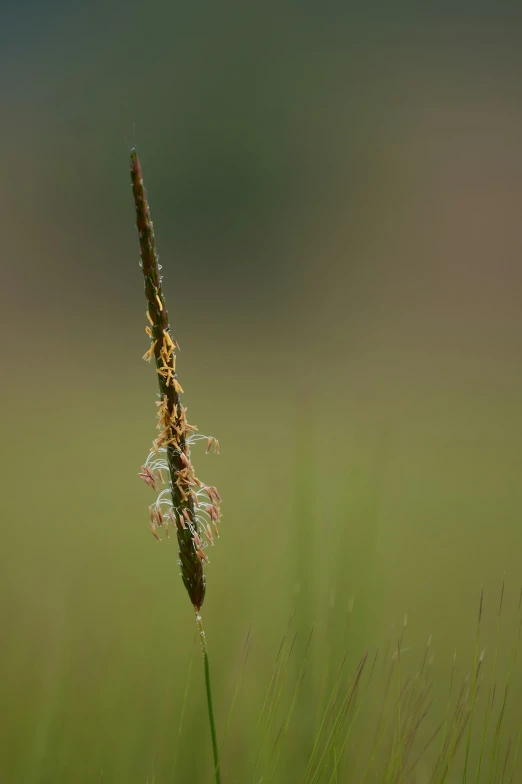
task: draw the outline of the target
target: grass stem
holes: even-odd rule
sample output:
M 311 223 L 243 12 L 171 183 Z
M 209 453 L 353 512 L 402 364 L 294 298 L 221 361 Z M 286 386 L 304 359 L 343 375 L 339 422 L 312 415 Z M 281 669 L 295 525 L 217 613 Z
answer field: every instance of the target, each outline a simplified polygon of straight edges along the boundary
M 216 784 L 221 784 L 221 778 L 219 760 L 219 754 L 213 708 L 210 673 L 209 660 L 205 634 L 202 623 L 201 615 L 196 610 L 196 622 L 200 638 L 204 661 L 205 681 L 210 729 L 212 742 L 214 762 L 214 772 Z

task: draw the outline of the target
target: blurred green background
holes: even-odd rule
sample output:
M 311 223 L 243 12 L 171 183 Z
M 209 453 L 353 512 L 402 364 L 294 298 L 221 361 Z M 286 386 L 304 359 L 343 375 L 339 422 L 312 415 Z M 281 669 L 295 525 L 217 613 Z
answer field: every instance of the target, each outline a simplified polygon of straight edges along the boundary
M 218 730 L 222 734 L 251 627 L 250 652 L 224 751 L 225 781 L 249 781 L 261 736 L 255 729 L 280 642 L 292 613 L 297 642 L 288 682 L 295 684 L 311 627 L 310 661 L 278 769 L 282 781 L 300 781 L 324 701 L 324 684 L 347 650 L 352 671 L 365 650 L 383 649 L 408 612 L 406 663 L 420 660 L 429 633 L 433 635 L 434 706 L 428 730 L 444 710 L 454 650 L 460 677 L 471 667 L 480 584 L 485 590 L 483 636 L 490 667 L 500 583 L 506 574 L 505 611 L 500 630 L 499 676 L 505 677 L 521 581 L 522 199 L 521 18 L 515 6 L 328 2 L 68 3 L 1 4 L 2 190 L 2 497 L 0 696 L 0 781 L 10 783 L 212 781 L 212 766 L 200 659 L 192 611 L 179 577 L 175 542 L 157 544 L 149 534 L 147 507 L 154 495 L 136 476 L 155 434 L 156 374 L 140 359 L 146 349 L 144 300 L 128 168 L 128 148 L 137 143 L 150 200 L 172 329 L 182 349 L 177 364 L 191 423 L 220 439 L 221 457 L 192 453 L 197 475 L 218 486 L 224 500 L 220 542 L 211 554 L 203 616 L 210 649 Z M 416 769 L 416 782 L 427 782 L 434 749 Z M 518 730 L 522 715 L 509 713 L 505 741 Z M 512 705 L 522 698 L 522 680 L 516 670 Z M 181 735 L 178 731 L 186 687 L 187 699 Z

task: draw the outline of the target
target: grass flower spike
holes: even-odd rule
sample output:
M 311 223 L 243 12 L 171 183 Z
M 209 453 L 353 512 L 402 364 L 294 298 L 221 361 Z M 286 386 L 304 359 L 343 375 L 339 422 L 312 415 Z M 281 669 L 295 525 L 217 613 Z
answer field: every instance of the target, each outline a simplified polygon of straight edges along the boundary
M 139 475 L 155 492 L 167 479 L 168 487 L 160 491 L 155 503 L 150 507 L 150 528 L 154 537 L 159 540 L 159 529 L 163 528 L 169 537 L 169 522 L 175 531 L 178 542 L 182 580 L 195 610 L 199 612 L 205 598 L 205 579 L 203 564 L 209 561 L 206 548 L 214 543 L 214 536 L 218 537 L 218 524 L 220 517 L 220 497 L 216 488 L 204 485 L 196 476 L 191 462 L 190 447 L 199 440 L 206 442 L 206 451 L 219 451 L 219 443 L 214 439 L 198 434 L 195 426 L 189 424 L 180 397 L 183 390 L 178 380 L 176 370 L 176 351 L 179 347 L 170 330 L 167 311 L 161 285 L 160 267 L 156 252 L 153 228 L 137 152 L 134 148 L 131 152 L 131 176 L 141 254 L 141 267 L 144 275 L 147 306 L 145 330 L 151 344 L 143 358 L 155 364 L 159 384 L 158 417 L 158 435 Z
M 220 453 L 218 440 L 197 433 L 197 428 L 187 422 L 186 410 L 181 401 L 182 388 L 177 378 L 176 365 L 176 350 L 179 346 L 171 334 L 161 283 L 160 267 L 156 252 L 154 234 L 139 161 L 136 149 L 131 149 L 131 177 L 140 247 L 141 265 L 144 277 L 147 306 L 145 331 L 151 343 L 143 358 L 149 362 L 154 361 L 159 385 L 159 399 L 156 403 L 159 433 L 139 475 L 156 493 L 160 485 L 167 484 L 159 493 L 154 504 L 149 507 L 149 522 L 152 535 L 160 542 L 159 531 L 163 528 L 169 538 L 169 522 L 174 530 L 178 541 L 181 576 L 196 614 L 196 623 L 203 655 L 208 710 L 214 762 L 214 773 L 216 784 L 221 782 L 216 729 L 213 712 L 208 650 L 200 612 L 205 596 L 205 578 L 203 566 L 209 560 L 206 550 L 218 535 L 221 498 L 216 488 L 205 484 L 196 477 L 191 460 L 190 448 L 197 441 L 206 441 L 206 452 Z

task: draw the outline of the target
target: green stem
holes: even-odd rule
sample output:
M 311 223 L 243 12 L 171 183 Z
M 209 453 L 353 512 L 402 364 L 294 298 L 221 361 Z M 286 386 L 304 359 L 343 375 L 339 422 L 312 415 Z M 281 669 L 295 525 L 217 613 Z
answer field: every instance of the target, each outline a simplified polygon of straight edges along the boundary
M 216 784 L 221 784 L 221 779 L 218 746 L 214 716 L 211 687 L 209 661 L 205 634 L 203 628 L 201 616 L 196 609 L 196 622 L 199 634 L 204 660 L 205 680 L 210 728 L 212 742 L 214 762 L 214 771 Z

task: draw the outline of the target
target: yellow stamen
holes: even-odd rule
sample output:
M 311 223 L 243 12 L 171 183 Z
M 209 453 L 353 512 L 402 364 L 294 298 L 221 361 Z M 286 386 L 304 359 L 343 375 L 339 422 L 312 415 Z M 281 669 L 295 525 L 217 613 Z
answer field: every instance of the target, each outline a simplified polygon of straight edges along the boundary
M 150 362 L 154 353 L 154 350 L 157 343 L 156 339 L 147 352 L 143 355 L 143 359 L 146 361 Z

